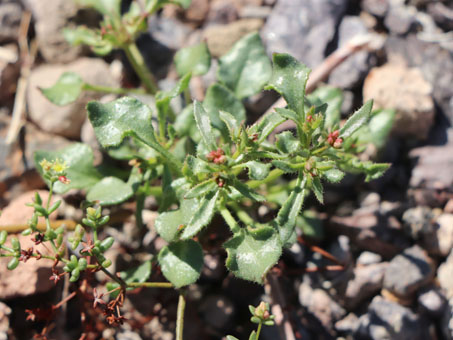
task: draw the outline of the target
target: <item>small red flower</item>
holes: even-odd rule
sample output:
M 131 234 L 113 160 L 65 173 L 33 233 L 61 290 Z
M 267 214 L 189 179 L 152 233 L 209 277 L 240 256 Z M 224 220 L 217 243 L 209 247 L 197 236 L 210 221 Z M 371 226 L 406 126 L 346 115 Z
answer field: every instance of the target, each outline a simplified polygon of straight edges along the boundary
M 226 158 L 224 155 L 224 151 L 220 148 L 217 149 L 217 150 L 209 152 L 206 156 L 206 159 L 216 164 L 221 164 L 225 163 L 226 159 Z
M 59 176 L 58 179 L 61 183 L 66 184 L 70 184 L 71 181 L 65 176 L 61 175 L 63 176 Z

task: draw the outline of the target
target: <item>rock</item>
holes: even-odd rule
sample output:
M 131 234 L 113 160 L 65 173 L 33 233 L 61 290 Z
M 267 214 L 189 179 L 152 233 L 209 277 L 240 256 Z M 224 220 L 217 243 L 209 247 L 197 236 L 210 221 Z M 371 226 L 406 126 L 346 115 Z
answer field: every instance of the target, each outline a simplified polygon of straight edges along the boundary
M 313 289 L 305 280 L 299 287 L 299 301 L 303 307 L 304 307 L 320 321 L 323 326 L 331 332 L 333 331 L 335 323 L 339 320 L 346 314 L 345 310 L 322 289 L 318 288 Z
M 0 225 L 5 226 L 19 225 L 23 225 L 27 224 L 27 221 L 31 218 L 33 214 L 34 208 L 25 205 L 34 202 L 35 192 L 38 192 L 42 199 L 44 203 L 47 202 L 49 192 L 45 190 L 40 190 L 38 191 L 31 191 L 24 193 L 8 204 L 2 211 L 0 218 Z M 49 216 L 53 220 L 55 220 L 58 213 L 58 210 Z M 58 200 L 58 196 L 54 195 L 52 196 L 51 205 Z M 41 225 L 45 223 L 44 217 L 40 217 L 38 220 Z
M 438 317 L 442 314 L 445 309 L 446 305 L 446 300 L 442 293 L 436 288 L 432 288 L 420 293 L 418 297 L 418 303 L 422 310 L 426 313 L 433 317 Z
M 272 12 L 272 8 L 268 6 L 245 6 L 247 7 L 243 7 L 240 11 L 240 17 L 243 18 L 253 18 L 266 19 Z
M 452 340 L 453 338 L 453 298 L 449 299 L 447 307 L 444 312 L 443 316 L 441 320 L 441 330 L 442 334 L 446 340 Z
M 351 89 L 356 87 L 365 77 L 370 68 L 376 63 L 372 61 L 372 56 L 369 51 L 363 50 L 354 54 L 348 58 L 346 60 L 333 70 L 329 77 L 329 83 L 337 87 L 344 89 Z M 367 34 L 367 28 L 358 16 L 345 16 L 342 20 L 339 29 L 339 35 L 338 46 L 341 47 L 347 44 L 350 40 L 359 35 Z
M 443 145 L 429 145 L 416 148 L 411 150 L 408 156 L 416 162 L 412 172 L 410 183 L 411 188 L 421 188 L 433 192 L 439 192 L 441 190 L 448 190 L 453 184 L 453 173 L 450 168 L 453 164 L 453 129 L 448 129 L 447 134 L 447 143 Z
M 441 2 L 431 2 L 427 4 L 427 11 L 429 15 L 433 18 L 437 25 L 443 29 L 448 32 L 453 30 L 453 8 L 447 6 Z
M 34 294 L 47 292 L 54 287 L 54 283 L 48 279 L 52 273 L 51 269 L 53 261 L 45 259 L 37 260 L 33 258 L 28 260 L 26 263 L 21 262 L 15 270 L 11 271 L 7 269 L 7 265 L 11 258 L 0 258 L 0 299 L 4 300 L 19 297 L 29 296 Z M 26 250 L 33 246 L 34 251 L 38 251 L 45 255 L 52 255 L 48 249 L 42 243 L 36 247 L 30 236 L 24 236 L 17 234 L 16 236 L 19 240 L 22 249 Z M 10 245 L 11 234 L 7 238 L 6 245 Z
M 397 111 L 393 128 L 393 134 L 404 137 L 410 136 L 421 140 L 426 139 L 434 120 L 434 103 L 431 97 L 432 91 L 432 87 L 423 77 L 421 71 L 417 68 L 409 68 L 402 64 L 389 63 L 381 67 L 373 68 L 368 75 L 365 81 L 363 89 L 363 100 L 366 101 L 370 99 L 374 100 L 374 109 L 385 108 L 392 108 Z
M 192 1 L 189 7 L 184 12 L 184 18 L 190 22 L 199 23 L 203 22 L 207 15 L 209 11 L 210 3 L 209 5 L 209 0 L 192 0 Z
M 355 332 L 357 329 L 359 325 L 359 318 L 353 313 L 349 313 L 346 317 L 340 320 L 335 323 L 335 328 L 337 331 L 350 334 Z
M 453 298 L 453 249 L 447 258 L 445 262 L 440 265 L 437 271 L 437 279 L 442 290 L 445 294 L 448 299 Z
M 220 57 L 230 50 L 231 47 L 241 38 L 249 33 L 259 30 L 263 24 L 262 19 L 242 19 L 226 25 L 221 25 L 211 26 L 205 29 L 204 34 L 204 38 L 206 39 L 210 52 L 213 57 Z
M 65 39 L 63 35 L 63 29 L 76 25 L 70 25 L 70 21 L 76 16 L 78 9 L 74 1 L 62 0 L 54 0 L 50 1 L 44 0 L 23 0 L 24 4 L 32 12 L 35 23 L 35 28 L 39 50 L 44 59 L 48 62 L 57 63 L 65 63 L 75 60 L 83 51 L 83 46 L 71 46 Z
M 407 249 L 401 254 L 394 257 L 386 269 L 384 277 L 384 288 L 401 299 L 411 298 L 418 290 L 433 280 L 434 272 L 433 262 L 419 246 L 416 245 Z
M 20 70 L 18 59 L 18 53 L 16 45 L 7 45 L 1 47 L 2 49 L 0 57 L 0 101 L 5 101 L 12 100 L 14 94 L 16 90 L 17 80 L 19 78 Z
M 209 12 L 207 16 L 206 23 L 207 25 L 211 25 L 228 24 L 238 19 L 238 9 L 234 2 L 232 1 L 216 0 L 212 0 L 210 4 L 210 8 Z
M 38 67 L 31 72 L 27 94 L 27 102 L 29 109 L 30 118 L 43 130 L 49 132 L 72 138 L 79 138 L 82 125 L 86 117 L 86 111 L 85 107 L 88 101 L 101 98 L 101 94 L 84 91 L 76 102 L 70 104 L 62 107 L 54 105 L 44 97 L 39 89 L 53 86 L 60 76 L 65 72 L 74 72 L 81 76 L 84 81 L 91 84 L 106 86 L 117 87 L 117 83 L 110 74 L 109 68 L 107 63 L 100 59 L 88 58 L 82 58 L 74 62 L 66 65 L 45 65 Z
M 389 29 L 392 33 L 401 35 L 405 34 L 410 31 L 416 22 L 416 17 L 417 11 L 415 7 L 411 6 L 405 6 L 403 1 L 397 0 L 395 1 L 391 1 L 386 15 L 384 21 L 385 26 Z
M 128 330 L 122 330 L 116 334 L 116 340 L 142 340 L 142 339 L 138 333 Z
M 453 247 L 453 214 L 442 214 L 437 217 L 433 226 L 433 232 L 429 234 L 425 237 L 424 244 L 425 248 L 431 253 L 435 255 L 443 256 L 447 256 Z
M 376 264 L 382 261 L 382 257 L 378 254 L 371 252 L 367 251 L 363 251 L 359 256 L 356 261 L 358 265 L 366 266 L 367 265 Z
M 225 267 L 222 261 L 222 260 L 218 254 L 205 254 L 204 259 L 204 265 L 202 270 L 202 274 L 205 279 L 212 280 L 221 280 L 224 276 L 225 271 Z
M 359 266 L 354 268 L 354 278 L 348 282 L 345 297 L 345 307 L 349 310 L 353 310 L 366 300 L 372 297 L 382 289 L 383 285 L 384 274 L 389 264 L 386 262 L 373 264 L 365 266 Z
M 269 54 L 276 53 L 288 53 L 308 66 L 312 68 L 321 63 L 325 59 L 327 45 L 334 39 L 337 25 L 344 14 L 348 4 L 347 0 L 309 0 L 303 1 L 281 0 L 277 2 L 263 29 L 262 35 Z
M 174 51 L 175 51 L 186 45 L 187 36 L 188 37 L 192 30 L 187 26 L 181 23 L 175 19 L 155 16 L 149 20 L 149 26 L 148 30 L 151 35 L 153 40 L 161 44 Z
M 411 208 L 405 211 L 402 217 L 404 223 L 403 225 L 405 232 L 415 240 L 419 240 L 425 234 L 432 230 L 432 224 L 434 216 L 433 212 L 429 207 L 423 206 L 416 206 L 418 207 Z
M 368 309 L 368 314 L 360 318 L 360 323 L 357 331 L 355 335 L 359 338 L 363 337 L 374 340 L 424 340 L 429 338 L 426 326 L 421 321 L 419 317 L 409 309 L 402 306 L 394 302 L 385 300 L 380 296 L 376 296 L 371 303 Z
M 22 9 L 21 5 L 17 2 L 13 1 L 0 1 L 0 44 L 17 40 L 18 36 L 20 23 L 22 15 Z
M 9 317 L 12 311 L 11 308 L 4 303 L 0 301 L 0 340 L 8 340 L 8 333 L 10 329 L 9 323 Z
M 403 57 L 410 67 L 415 67 L 419 68 L 424 78 L 433 86 L 433 96 L 436 103 L 449 120 L 452 125 L 453 121 L 453 102 L 451 99 L 453 96 L 453 88 L 451 85 L 453 82 L 453 52 L 445 49 L 436 42 L 429 42 L 420 40 L 414 35 L 411 34 L 406 38 L 390 37 L 386 40 L 385 48 L 390 62 L 397 60 Z
M 234 304 L 227 298 L 223 296 L 217 295 L 211 295 L 206 297 L 200 307 L 200 311 L 202 314 L 205 321 L 211 326 L 217 329 L 224 329 L 229 326 L 233 319 L 235 310 L 234 309 Z
M 380 17 L 384 17 L 386 14 L 389 8 L 389 0 L 362 0 L 361 3 L 362 9 L 367 12 L 375 16 Z

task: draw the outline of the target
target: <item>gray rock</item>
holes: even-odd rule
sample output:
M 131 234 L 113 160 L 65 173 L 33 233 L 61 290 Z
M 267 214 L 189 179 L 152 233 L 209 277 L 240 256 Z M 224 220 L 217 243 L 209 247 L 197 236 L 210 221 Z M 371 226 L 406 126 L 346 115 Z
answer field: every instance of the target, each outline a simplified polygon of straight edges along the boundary
M 439 106 L 447 118 L 453 123 L 453 94 L 453 88 L 451 85 L 453 82 L 453 52 L 447 50 L 443 48 L 436 42 L 428 42 L 420 40 L 412 34 L 405 38 L 391 37 L 387 39 L 385 48 L 390 61 L 403 57 L 410 67 L 418 67 L 421 71 L 424 78 L 433 86 L 433 96 L 437 105 Z
M 431 2 L 427 4 L 427 12 L 431 15 L 438 26 L 442 28 L 446 31 L 450 31 L 453 30 L 453 8 L 447 6 L 441 2 Z
M 69 44 L 65 39 L 62 32 L 64 28 L 75 27 L 74 23 L 70 24 L 71 19 L 76 16 L 78 9 L 74 1 L 62 0 L 54 0 L 50 1 L 44 0 L 22 0 L 27 8 L 32 12 L 35 23 L 35 28 L 39 50 L 41 54 L 47 62 L 69 62 L 74 60 L 84 51 L 82 46 L 76 47 Z
M 132 331 L 126 330 L 122 330 L 116 334 L 116 339 L 119 340 L 142 340 L 142 339 L 138 333 Z
M 378 263 L 382 261 L 382 256 L 381 256 L 378 254 L 371 252 L 367 251 L 363 251 L 359 256 L 356 261 L 357 264 L 362 266 L 374 264 Z
M 371 54 L 368 51 L 364 50 L 356 53 L 351 56 L 333 70 L 329 77 L 329 83 L 337 87 L 344 89 L 351 89 L 356 87 L 365 77 L 370 68 L 374 65 Z M 353 38 L 359 35 L 366 34 L 367 30 L 366 26 L 358 16 L 345 16 L 342 20 L 339 29 L 339 35 L 338 46 L 341 47 L 345 45 Z
M 207 16 L 206 20 L 206 24 L 209 25 L 227 24 L 237 20 L 239 15 L 237 6 L 235 5 L 233 1 L 216 0 L 212 0 L 210 4 L 210 9 Z
M 22 15 L 22 9 L 21 5 L 17 2 L 13 1 L 0 1 L 0 43 L 10 42 L 18 39 L 19 28 Z
M 340 320 L 335 323 L 335 329 L 340 332 L 349 333 L 349 334 L 354 333 L 357 329 L 359 325 L 359 318 L 353 313 L 349 313 L 347 316 Z
M 389 0 L 362 0 L 361 5 L 363 10 L 369 13 L 378 17 L 384 17 L 386 14 L 389 8 Z
M 453 249 L 447 258 L 445 262 L 440 265 L 437 271 L 437 279 L 439 283 L 442 290 L 448 299 L 453 298 Z
M 8 331 L 10 330 L 10 326 L 9 317 L 12 311 L 11 308 L 4 303 L 0 301 L 0 340 L 8 340 Z
M 426 254 L 423 249 L 416 245 L 407 249 L 403 253 L 398 255 L 391 260 L 389 265 L 386 269 L 384 279 L 384 288 L 402 299 L 409 298 L 432 280 L 434 274 L 434 270 L 432 261 Z
M 19 78 L 20 69 L 20 65 L 18 61 L 18 53 L 17 48 L 14 44 L 10 44 L 2 47 L 3 51 L 2 51 L 4 55 L 0 56 L 0 101 L 3 102 L 10 100 L 12 100 L 14 94 L 16 90 L 17 83 L 17 79 Z
M 384 274 L 389 264 L 386 262 L 373 264 L 365 266 L 357 266 L 354 270 L 354 278 L 348 282 L 345 297 L 345 306 L 348 310 L 352 310 L 356 308 L 364 301 L 372 297 L 382 289 L 383 285 Z
M 368 314 L 360 318 L 360 324 L 356 333 L 357 338 L 363 337 L 374 340 L 424 340 L 429 338 L 427 328 L 417 315 L 410 310 L 394 302 L 385 300 L 380 296 L 376 296 L 373 300 L 368 309 Z
M 305 280 L 299 287 L 299 300 L 302 306 L 303 306 L 321 322 L 323 326 L 332 331 L 336 322 L 342 318 L 346 313 L 344 309 L 334 300 L 330 297 L 328 293 L 322 289 L 317 288 L 313 289 Z
M 206 297 L 200 307 L 200 311 L 202 314 L 205 321 L 211 326 L 217 329 L 224 329 L 228 327 L 232 321 L 234 317 L 235 310 L 234 305 L 229 299 L 223 296 L 219 295 L 211 295 Z
M 81 76 L 87 83 L 98 85 L 117 87 L 117 83 L 112 77 L 107 63 L 100 59 L 88 58 L 82 58 L 72 63 L 64 65 L 43 65 L 33 70 L 30 76 L 27 94 L 27 101 L 30 118 L 43 130 L 49 132 L 72 138 L 79 138 L 82 125 L 86 117 L 86 112 L 85 107 L 88 101 L 101 98 L 101 94 L 90 92 L 84 92 L 77 101 L 68 105 L 62 107 L 54 105 L 44 97 L 39 89 L 40 87 L 44 88 L 52 86 L 64 72 L 74 72 Z
M 420 239 L 423 235 L 432 230 L 432 224 L 434 216 L 433 212 L 429 207 L 423 206 L 416 206 L 418 207 L 411 208 L 405 211 L 402 217 L 404 230 L 410 236 L 415 240 Z
M 420 293 L 418 297 L 418 303 L 422 310 L 430 315 L 434 317 L 439 317 L 443 312 L 446 306 L 446 300 L 442 293 L 436 288 L 432 288 Z
M 434 103 L 431 96 L 433 89 L 429 82 L 425 80 L 421 72 L 418 68 L 408 68 L 402 63 L 389 63 L 381 67 L 373 68 L 368 75 L 365 81 L 363 89 L 363 100 L 366 101 L 370 99 L 374 99 L 374 109 L 383 108 L 393 108 L 397 111 L 393 128 L 393 134 L 404 137 L 410 136 L 421 140 L 426 139 L 434 120 Z
M 453 298 L 450 298 L 446 307 L 443 316 L 441 320 L 441 328 L 442 334 L 446 340 L 453 340 Z
M 205 254 L 204 259 L 204 265 L 202 270 L 202 274 L 205 279 L 212 280 L 219 280 L 223 278 L 225 271 L 225 267 L 219 254 Z
M 405 6 L 403 1 L 397 0 L 391 2 L 384 20 L 384 23 L 386 26 L 392 33 L 402 35 L 410 31 L 416 21 L 416 15 L 417 11 L 415 7 L 411 6 Z
M 280 0 L 276 4 L 263 29 L 262 34 L 265 43 L 269 54 L 276 53 L 289 53 L 308 66 L 313 68 L 324 60 L 327 46 L 334 38 L 336 27 L 345 12 L 348 2 L 344 0 L 308 0 L 304 1 Z

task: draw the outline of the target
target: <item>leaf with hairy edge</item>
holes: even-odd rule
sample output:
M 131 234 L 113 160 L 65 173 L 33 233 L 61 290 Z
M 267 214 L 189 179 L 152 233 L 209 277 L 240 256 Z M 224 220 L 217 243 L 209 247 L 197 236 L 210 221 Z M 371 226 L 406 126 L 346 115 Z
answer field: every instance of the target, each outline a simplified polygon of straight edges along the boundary
M 113 205 L 121 203 L 132 197 L 133 191 L 131 186 L 120 179 L 115 177 L 105 177 L 91 188 L 87 194 L 87 201 L 97 201 L 101 205 Z
M 304 104 L 305 88 L 310 71 L 310 69 L 288 54 L 273 54 L 273 72 L 272 77 L 266 89 L 273 89 L 282 95 L 286 101 L 289 108 L 293 110 L 300 116 L 302 121 L 304 120 Z
M 56 83 L 51 87 L 45 89 L 40 87 L 40 89 L 44 96 L 55 105 L 63 106 L 73 102 L 78 98 L 83 89 L 84 83 L 80 76 L 75 73 L 71 72 L 64 72 L 60 77 Z
M 220 114 L 219 111 L 225 111 L 231 113 L 236 120 L 240 123 L 244 121 L 246 117 L 245 109 L 242 103 L 234 94 L 231 90 L 221 84 L 215 83 L 208 88 L 206 94 L 203 104 L 210 117 L 213 126 L 222 132 L 223 136 L 228 136 L 228 130 L 227 128 L 220 118 Z
M 312 183 L 312 189 L 318 201 L 322 204 L 324 203 L 323 198 L 323 186 L 319 178 L 320 177 L 314 177 Z
M 294 111 L 289 109 L 283 108 L 275 108 L 275 111 L 283 117 L 290 120 L 294 121 L 296 124 L 300 125 L 301 120 L 297 113 Z
M 282 206 L 279 211 L 276 219 L 276 223 L 278 227 L 282 244 L 286 244 L 292 233 L 294 229 L 297 217 L 301 210 L 305 196 L 307 179 L 300 171 L 298 180 L 296 186 L 293 190 L 288 198 Z
M 369 121 L 373 103 L 373 100 L 369 100 L 358 110 L 349 118 L 340 130 L 340 137 L 345 138 L 350 136 L 357 130 L 364 125 Z
M 180 49 L 175 55 L 174 59 L 175 67 L 180 77 L 190 72 L 195 76 L 203 75 L 207 73 L 211 65 L 211 56 L 207 45 L 204 41 L 202 43 L 192 46 Z
M 224 122 L 227 127 L 232 141 L 236 142 L 238 140 L 240 132 L 240 124 L 234 116 L 228 112 L 224 111 L 219 111 L 219 115 L 220 119 Z
M 171 99 L 176 97 L 187 89 L 192 75 L 191 73 L 187 73 L 181 78 L 173 89 L 169 91 L 161 92 L 156 93 L 156 106 L 159 111 L 162 115 L 165 115 L 169 107 Z
M 249 135 L 256 133 L 258 134 L 258 143 L 262 143 L 272 132 L 276 127 L 285 121 L 285 118 L 275 112 L 266 115 L 258 122 L 253 125 L 249 128 Z
M 183 239 L 188 239 L 194 236 L 204 227 L 208 225 L 214 215 L 216 206 L 216 202 L 220 193 L 217 189 L 215 192 L 211 192 L 201 199 L 198 209 L 194 213 L 189 223 L 183 230 L 181 237 Z
M 211 191 L 212 191 L 218 187 L 218 186 L 214 179 L 210 179 L 208 180 L 200 183 L 195 186 L 189 191 L 185 194 L 184 199 L 198 198 L 198 197 L 202 196 Z
M 71 182 L 68 184 L 64 184 L 58 181 L 54 185 L 54 193 L 62 194 L 72 189 L 83 189 L 88 190 L 99 181 L 103 178 L 93 165 L 94 157 L 93 152 L 89 146 L 81 143 L 75 143 L 63 149 L 58 151 L 47 151 L 39 150 L 35 152 L 34 157 L 35 166 L 42 177 L 43 175 L 43 170 L 39 163 L 43 160 L 53 161 L 59 159 L 66 163 L 69 167 L 66 171 L 67 177 Z M 45 182 L 49 187 L 50 183 Z
M 66 41 L 68 41 L 71 45 L 76 46 L 83 44 L 90 46 L 94 53 L 101 56 L 104 56 L 108 54 L 112 51 L 113 47 L 112 43 L 106 40 L 102 40 L 101 36 L 94 31 L 85 27 L 80 26 L 72 30 L 68 28 L 63 29 L 63 35 Z
M 313 105 L 317 107 L 327 103 L 327 109 L 325 113 L 325 117 L 324 126 L 329 129 L 333 129 L 333 127 L 339 124 L 341 115 L 341 107 L 343 100 L 343 94 L 341 90 L 337 88 L 329 86 L 321 86 L 307 96 L 307 98 L 311 103 Z
M 290 154 L 295 152 L 301 149 L 301 145 L 299 140 L 295 138 L 293 134 L 289 131 L 284 131 L 276 136 L 276 145 L 277 147 L 282 153 L 286 154 Z
M 253 180 L 262 180 L 266 178 L 268 176 L 270 169 L 271 164 L 267 164 L 255 161 L 251 161 L 241 164 L 241 166 L 246 167 L 247 167 L 249 171 L 248 172 L 249 178 Z
M 277 262 L 282 252 L 282 246 L 278 234 L 275 229 L 269 226 L 265 226 L 255 229 L 243 229 L 231 239 L 223 245 L 228 254 L 226 265 L 229 270 L 234 273 L 237 277 L 262 284 L 265 275 Z
M 248 187 L 247 185 L 236 179 L 232 179 L 232 186 L 243 196 L 252 200 L 259 202 L 263 202 L 267 199 L 266 198 Z
M 185 240 L 183 241 L 179 241 L 162 248 L 158 255 L 158 259 L 163 275 L 177 288 L 179 288 L 193 283 L 197 281 L 201 272 L 203 264 L 203 252 L 200 244 L 192 240 Z
M 272 165 L 281 170 L 285 172 L 283 173 L 294 173 L 298 171 L 298 169 L 292 166 L 293 165 L 289 162 L 280 160 L 272 160 Z
M 218 79 L 233 91 L 237 97 L 241 99 L 255 94 L 261 91 L 270 78 L 272 73 L 272 67 L 260 37 L 258 33 L 250 33 L 236 42 L 229 52 L 219 59 Z
M 152 270 L 152 262 L 148 260 L 144 262 L 138 266 L 119 273 L 121 278 L 127 283 L 141 283 L 145 282 L 150 277 Z M 112 290 L 119 287 L 119 284 L 115 282 L 109 282 L 106 286 L 108 291 Z M 115 299 L 119 294 L 119 290 L 111 293 L 110 296 Z M 132 290 L 135 288 L 128 288 L 128 290 Z
M 345 174 L 344 172 L 338 169 L 331 169 L 324 172 L 323 175 L 329 182 L 334 183 L 339 183 L 343 178 Z
M 215 137 L 212 130 L 211 122 L 210 118 L 208 114 L 201 103 L 197 101 L 194 101 L 194 115 L 197 126 L 199 131 L 206 146 L 211 150 L 215 150 L 216 146 Z

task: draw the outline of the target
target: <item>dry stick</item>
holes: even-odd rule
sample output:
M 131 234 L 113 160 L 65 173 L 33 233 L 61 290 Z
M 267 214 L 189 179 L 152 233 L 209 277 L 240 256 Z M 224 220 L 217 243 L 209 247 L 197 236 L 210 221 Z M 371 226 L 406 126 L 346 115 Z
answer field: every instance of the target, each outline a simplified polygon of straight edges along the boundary
M 350 56 L 359 51 L 365 49 L 377 49 L 381 47 L 383 42 L 379 36 L 368 34 L 355 37 L 342 47 L 338 49 L 323 61 L 311 74 L 306 87 L 306 93 L 312 92 L 322 80 L 323 80 L 339 65 Z M 285 311 L 286 304 L 285 297 L 282 291 L 277 278 L 275 274 L 269 273 L 267 276 L 267 281 L 265 288 L 267 295 L 271 296 L 272 302 L 272 312 L 276 317 L 275 321 L 278 327 L 281 339 L 292 340 L 296 340 L 288 315 Z M 295 128 L 295 123 L 289 120 L 280 125 L 273 131 L 272 135 L 288 129 Z M 286 103 L 283 96 L 267 110 L 263 116 L 269 114 L 277 107 L 285 107 Z
M 380 36 L 373 34 L 368 34 L 364 35 L 356 36 L 343 46 L 339 48 L 328 57 L 317 67 L 312 71 L 308 80 L 306 87 L 305 92 L 309 93 L 316 89 L 320 82 L 326 79 L 331 72 L 350 56 L 359 51 L 367 49 L 372 50 L 376 50 L 382 47 L 383 41 Z M 277 127 L 272 133 L 272 136 L 282 131 L 294 128 L 296 127 L 294 121 L 288 120 Z M 271 113 L 276 108 L 281 108 L 286 106 L 286 102 L 282 96 L 266 111 L 264 115 Z
M 35 40 L 31 45 L 31 49 L 28 48 L 28 40 L 27 38 L 29 27 L 31 20 L 31 13 L 27 10 L 22 16 L 20 25 L 18 42 L 19 40 L 20 58 L 22 65 L 17 87 L 13 109 L 11 123 L 6 138 L 6 144 L 11 145 L 16 139 L 22 125 L 22 117 L 25 110 L 25 98 L 26 90 L 31 68 L 37 51 L 37 45 Z

